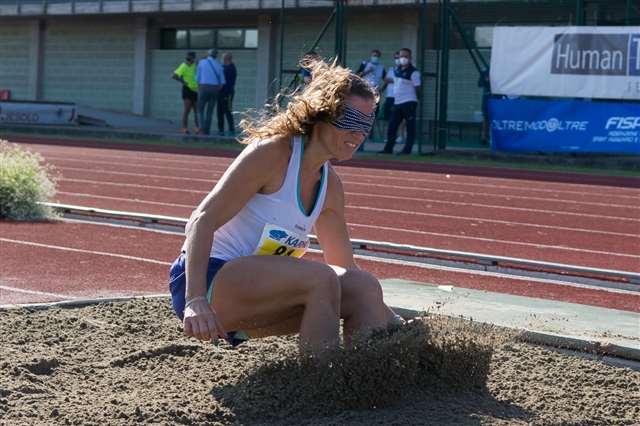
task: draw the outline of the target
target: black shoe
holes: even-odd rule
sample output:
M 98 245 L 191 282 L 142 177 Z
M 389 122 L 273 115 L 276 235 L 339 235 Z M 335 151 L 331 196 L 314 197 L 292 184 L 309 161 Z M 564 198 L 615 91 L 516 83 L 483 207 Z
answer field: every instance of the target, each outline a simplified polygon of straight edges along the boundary
M 381 155 L 390 155 L 393 153 L 390 151 L 383 150 L 381 151 L 376 152 L 376 154 Z
M 487 146 L 488 144 L 489 143 L 485 140 L 481 140 L 481 146 Z

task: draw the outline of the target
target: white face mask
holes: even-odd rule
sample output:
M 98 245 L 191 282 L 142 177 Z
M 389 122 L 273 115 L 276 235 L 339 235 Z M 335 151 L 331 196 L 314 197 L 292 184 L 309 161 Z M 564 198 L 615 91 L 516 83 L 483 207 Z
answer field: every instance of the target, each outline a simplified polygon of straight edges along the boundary
M 399 66 L 400 65 L 401 65 L 400 59 L 398 58 L 395 59 L 395 64 Z
M 400 63 L 400 65 L 404 66 L 409 64 L 409 59 L 405 57 L 403 57 L 399 59 Z

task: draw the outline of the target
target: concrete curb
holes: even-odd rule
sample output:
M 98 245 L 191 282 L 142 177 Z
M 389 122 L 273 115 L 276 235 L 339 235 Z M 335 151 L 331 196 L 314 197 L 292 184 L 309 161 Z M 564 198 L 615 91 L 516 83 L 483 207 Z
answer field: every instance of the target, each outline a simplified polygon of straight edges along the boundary
M 635 361 L 640 361 L 640 349 L 616 344 L 608 342 L 601 342 L 583 339 L 565 335 L 535 331 L 526 329 L 513 328 L 498 326 L 502 329 L 516 330 L 522 333 L 517 337 L 522 341 L 529 343 L 561 349 L 566 349 L 601 356 L 608 356 L 627 359 Z M 415 310 L 398 307 L 392 307 L 393 310 L 404 318 L 409 319 L 419 316 L 420 312 Z

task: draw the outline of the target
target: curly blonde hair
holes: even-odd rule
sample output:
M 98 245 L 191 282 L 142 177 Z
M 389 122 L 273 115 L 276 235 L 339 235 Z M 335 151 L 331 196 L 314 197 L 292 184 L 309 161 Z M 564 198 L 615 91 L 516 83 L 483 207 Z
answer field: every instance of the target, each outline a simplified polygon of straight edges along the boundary
M 273 103 L 266 105 L 266 109 L 256 118 L 246 116 L 239 124 L 243 131 L 239 142 L 247 145 L 264 138 L 276 135 L 290 136 L 310 133 L 315 125 L 320 122 L 330 122 L 338 120 L 344 116 L 345 112 L 343 107 L 349 95 L 354 95 L 377 102 L 378 98 L 366 81 L 355 74 L 349 69 L 341 66 L 334 60 L 332 64 L 328 64 L 319 57 L 313 57 L 308 55 L 300 61 L 300 66 L 310 71 L 313 77 L 311 83 L 290 95 L 286 93 L 286 89 L 280 92 Z M 280 100 L 290 96 L 289 101 L 285 108 L 280 106 Z

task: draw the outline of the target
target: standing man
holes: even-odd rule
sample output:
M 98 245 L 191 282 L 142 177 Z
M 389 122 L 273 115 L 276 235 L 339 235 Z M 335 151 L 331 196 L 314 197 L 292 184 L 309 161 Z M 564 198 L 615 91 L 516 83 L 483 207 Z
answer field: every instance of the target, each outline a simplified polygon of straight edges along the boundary
M 488 106 L 491 95 L 490 80 L 489 73 L 489 69 L 485 67 L 481 71 L 479 78 L 477 82 L 478 87 L 482 87 L 483 91 L 481 109 L 483 118 L 481 134 L 481 145 L 485 146 L 488 145 L 489 137 L 489 128 L 490 130 L 489 121 L 489 108 Z
M 218 53 L 217 49 L 211 49 L 208 53 L 208 57 L 199 61 L 197 66 L 196 75 L 199 90 L 198 93 L 199 100 L 198 105 L 198 113 L 202 127 L 202 132 L 205 136 L 210 134 L 210 130 L 213 112 L 217 101 L 219 92 L 225 83 L 224 72 L 222 66 L 215 59 Z
M 232 61 L 232 56 L 230 52 L 226 52 L 222 54 L 223 66 L 223 72 L 226 83 L 225 84 L 220 91 L 218 97 L 218 107 L 217 111 L 218 125 L 218 136 L 224 136 L 224 119 L 227 119 L 229 129 L 228 136 L 234 136 L 234 122 L 232 112 L 232 103 L 235 91 L 234 90 L 237 74 L 236 68 Z
M 196 81 L 196 62 L 195 64 L 196 55 L 194 51 L 189 51 L 184 62 L 173 72 L 172 78 L 182 84 L 183 113 L 182 118 L 183 134 L 189 134 L 188 127 L 188 117 L 191 110 L 193 109 L 195 125 L 195 133 L 198 134 L 200 130 L 197 110 L 198 104 L 198 84 Z
M 377 117 L 379 105 L 379 96 L 381 92 L 380 88 L 383 86 L 386 74 L 384 67 L 380 62 L 381 51 L 375 49 L 371 51 L 371 56 L 370 61 L 363 61 L 356 72 L 356 74 L 367 82 L 377 96 L 378 94 L 378 100 L 375 105 L 374 113 Z M 373 128 L 369 136 L 369 140 L 373 140 Z
M 404 119 L 407 133 L 405 148 L 399 153 L 406 156 L 411 154 L 415 137 L 417 104 L 420 96 L 421 77 L 420 73 L 411 63 L 411 50 L 405 47 L 399 51 L 399 56 L 400 66 L 394 69 L 394 76 L 385 78 L 385 82 L 390 83 L 394 83 L 394 90 L 395 100 L 392 108 L 385 148 L 377 154 L 389 154 L 393 153 L 393 148 L 396 142 L 396 135 L 398 128 Z

